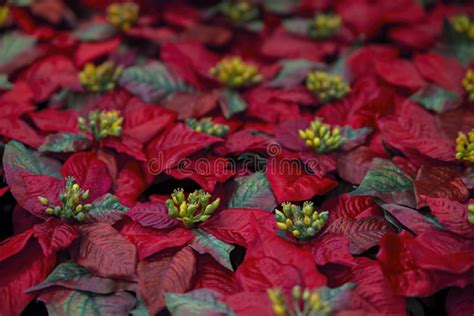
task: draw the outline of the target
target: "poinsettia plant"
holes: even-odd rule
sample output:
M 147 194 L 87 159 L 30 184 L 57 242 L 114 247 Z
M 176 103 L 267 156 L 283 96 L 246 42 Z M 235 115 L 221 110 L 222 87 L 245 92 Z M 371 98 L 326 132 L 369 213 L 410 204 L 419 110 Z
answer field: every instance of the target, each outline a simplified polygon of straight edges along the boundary
M 0 4 L 0 315 L 258 315 L 265 316 L 474 314 L 474 52 L 474 6 L 467 1 L 285 0 L 156 1 L 152 0 L 9 0 Z

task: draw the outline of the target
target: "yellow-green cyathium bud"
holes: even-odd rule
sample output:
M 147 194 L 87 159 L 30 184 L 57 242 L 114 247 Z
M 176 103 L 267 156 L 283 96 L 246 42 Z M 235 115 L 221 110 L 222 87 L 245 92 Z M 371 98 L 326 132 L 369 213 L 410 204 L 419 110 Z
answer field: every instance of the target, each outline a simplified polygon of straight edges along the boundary
M 309 25 L 308 29 L 308 33 L 310 37 L 317 39 L 327 39 L 332 37 L 338 33 L 341 27 L 342 21 L 341 17 L 335 14 L 331 14 L 317 13 Z
M 289 304 L 286 300 L 281 290 L 274 288 L 267 290 L 268 296 L 272 305 L 273 310 L 276 316 L 329 316 L 331 312 L 331 308 L 328 302 L 322 299 L 317 290 L 312 290 L 298 286 L 294 286 L 292 290 L 292 304 Z
M 315 152 L 320 153 L 325 153 L 337 149 L 343 145 L 346 139 L 341 135 L 341 128 L 337 126 L 332 127 L 328 124 L 324 124 L 320 118 L 316 118 L 310 125 L 307 129 L 298 131 L 299 137 L 303 139 L 308 147 L 312 148 Z
M 120 136 L 122 130 L 123 118 L 118 110 L 106 111 L 99 111 L 97 110 L 89 112 L 88 122 L 85 118 L 80 117 L 78 120 L 79 129 L 82 131 L 86 131 L 92 133 L 95 140 L 99 140 L 108 137 L 115 137 Z
M 225 136 L 229 131 L 229 127 L 227 125 L 223 124 L 214 123 L 211 118 L 204 118 L 200 120 L 194 119 L 196 118 L 193 118 L 186 120 L 186 124 L 194 130 L 203 133 L 214 136 L 221 137 Z
M 89 197 L 89 191 L 81 189 L 79 185 L 75 181 L 73 177 L 67 177 L 66 180 L 65 189 L 61 192 L 59 197 L 60 203 L 59 205 L 52 205 L 47 198 L 40 196 L 38 198 L 41 204 L 46 207 L 45 211 L 47 215 L 55 216 L 61 219 L 74 219 L 78 221 L 83 221 L 86 213 L 91 209 L 91 204 L 86 204 L 82 203 Z
M 115 88 L 117 82 L 123 71 L 123 67 L 121 66 L 116 67 L 113 62 L 108 61 L 96 66 L 90 63 L 86 64 L 84 68 L 79 75 L 79 79 L 82 86 L 87 91 L 96 93 L 101 92 L 109 91 Z
M 456 141 L 456 151 L 455 158 L 458 160 L 463 160 L 472 163 L 474 162 L 474 129 L 472 129 L 467 135 L 463 132 L 459 132 Z
M 186 199 L 183 189 L 176 189 L 171 195 L 171 199 L 166 200 L 165 204 L 167 207 L 169 216 L 183 222 L 184 227 L 189 229 L 193 227 L 196 223 L 203 222 L 209 219 L 210 217 L 218 207 L 220 202 L 220 197 L 211 202 L 211 195 L 203 190 L 196 190 L 188 195 Z
M 248 1 L 237 1 L 231 0 L 223 3 L 221 7 L 222 13 L 234 23 L 244 23 L 249 22 L 254 20 L 258 18 L 259 12 L 258 7 Z
M 0 27 L 2 27 L 6 25 L 7 24 L 10 13 L 10 10 L 8 6 L 4 5 L 0 6 Z
M 466 73 L 462 83 L 463 86 L 468 99 L 470 102 L 474 102 L 474 71 L 473 69 L 469 69 Z
M 337 100 L 341 99 L 351 91 L 350 86 L 342 80 L 341 76 L 337 75 L 332 75 L 326 72 L 322 71 L 312 71 L 307 75 L 306 85 L 307 89 L 313 93 L 317 96 L 320 103 L 326 103 Z
M 450 22 L 454 30 L 459 33 L 463 34 L 468 38 L 472 40 L 473 38 L 474 40 L 474 20 L 472 19 L 467 15 L 458 15 L 450 19 Z
M 468 207 L 468 219 L 469 223 L 474 224 L 474 204 L 469 204 Z
M 123 31 L 128 31 L 134 23 L 138 20 L 139 14 L 139 7 L 136 3 L 132 2 L 126 2 L 122 3 L 113 3 L 107 7 L 107 21 L 114 26 L 119 29 Z
M 231 88 L 236 88 L 247 87 L 259 83 L 263 78 L 255 65 L 245 63 L 240 57 L 232 57 L 230 58 L 226 58 L 217 63 L 214 67 L 209 70 L 210 74 L 219 81 L 223 84 Z
M 328 218 L 328 212 L 318 212 L 314 210 L 313 202 L 304 202 L 302 207 L 289 203 L 281 203 L 282 210 L 275 209 L 275 217 L 278 228 L 282 231 L 291 233 L 295 237 L 300 240 L 307 240 L 312 238 L 322 227 L 326 222 Z

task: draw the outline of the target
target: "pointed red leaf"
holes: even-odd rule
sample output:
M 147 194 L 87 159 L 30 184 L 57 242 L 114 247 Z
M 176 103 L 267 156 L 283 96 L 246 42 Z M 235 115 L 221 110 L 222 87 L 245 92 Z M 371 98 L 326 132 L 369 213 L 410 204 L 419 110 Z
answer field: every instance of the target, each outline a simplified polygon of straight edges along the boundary
M 84 266 L 96 274 L 103 277 L 114 278 L 133 279 L 135 274 L 136 256 L 136 247 L 116 231 L 113 227 L 106 223 L 96 223 L 94 224 L 84 225 L 80 226 L 81 239 L 77 249 L 74 253 L 76 263 Z
M 166 292 L 179 293 L 184 293 L 190 288 L 192 279 L 195 273 L 196 267 L 196 259 L 194 253 L 189 247 L 186 247 L 176 253 L 171 255 L 170 254 L 164 255 L 153 261 L 144 260 L 139 262 L 137 269 L 138 281 L 138 293 L 145 303 L 150 314 L 154 315 L 162 310 L 165 306 L 164 295 Z
M 48 256 L 55 253 L 59 250 L 69 247 L 73 241 L 79 237 L 79 231 L 77 227 L 70 225 L 65 222 L 55 218 L 49 218 L 46 222 L 34 226 L 33 231 L 36 238 L 37 238 L 45 256 Z

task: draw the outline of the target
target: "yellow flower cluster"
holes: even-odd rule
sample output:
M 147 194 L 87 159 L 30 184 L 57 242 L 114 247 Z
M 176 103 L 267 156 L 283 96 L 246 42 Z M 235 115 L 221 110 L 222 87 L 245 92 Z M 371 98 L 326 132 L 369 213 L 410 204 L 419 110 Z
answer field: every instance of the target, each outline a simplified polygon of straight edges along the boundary
M 107 21 L 114 26 L 119 29 L 123 31 L 128 31 L 131 27 L 137 20 L 139 16 L 139 7 L 136 3 L 132 2 L 126 2 L 122 3 L 113 3 L 107 7 Z
M 100 111 L 96 110 L 89 113 L 88 122 L 85 118 L 80 117 L 78 121 L 79 129 L 82 131 L 87 131 L 93 134 L 95 140 L 99 140 L 111 136 L 113 137 L 120 136 L 122 130 L 123 118 L 118 110 L 106 111 Z
M 45 210 L 46 214 L 53 215 L 62 219 L 74 219 L 80 221 L 84 220 L 85 214 L 91 209 L 91 204 L 83 204 L 82 202 L 86 200 L 89 196 L 89 190 L 84 191 L 80 187 L 75 181 L 73 177 L 66 177 L 66 183 L 65 190 L 60 193 L 60 199 L 61 205 L 56 206 L 51 204 L 47 198 L 40 196 L 38 198 L 41 204 L 47 207 Z
M 167 199 L 165 203 L 168 209 L 168 215 L 178 220 L 183 222 L 184 227 L 189 229 L 193 227 L 195 223 L 207 221 L 213 213 L 218 207 L 220 202 L 220 198 L 215 199 L 214 201 L 210 202 L 211 196 L 210 194 L 201 189 L 189 194 L 186 200 L 186 198 L 183 189 L 177 189 L 171 194 L 172 199 Z
M 456 141 L 456 151 L 455 158 L 459 160 L 464 160 L 473 163 L 474 161 L 474 129 L 472 129 L 467 135 L 463 132 L 459 132 Z
M 227 125 L 223 124 L 214 123 L 211 118 L 204 118 L 200 120 L 194 119 L 196 118 L 192 118 L 187 120 L 186 119 L 186 124 L 194 130 L 198 132 L 204 133 L 210 135 L 220 137 L 224 136 L 229 132 L 229 128 Z
M 247 87 L 260 82 L 263 79 L 256 66 L 249 64 L 245 63 L 240 57 L 232 57 L 230 58 L 226 58 L 217 63 L 214 67 L 210 69 L 210 74 L 222 83 L 232 88 Z
M 317 118 L 311 122 L 310 127 L 304 130 L 298 130 L 299 137 L 305 140 L 307 146 L 311 148 L 318 153 L 325 153 L 337 149 L 344 144 L 345 140 L 341 134 L 341 130 L 338 126 L 331 128 L 330 124 L 323 124 L 321 118 Z
M 309 26 L 308 33 L 310 37 L 318 39 L 327 39 L 333 37 L 337 33 L 338 33 L 341 27 L 342 21 L 341 17 L 335 14 L 331 14 L 317 13 L 314 17 L 312 21 Z
M 297 238 L 301 240 L 307 240 L 313 237 L 322 227 L 326 222 L 328 218 L 328 212 L 319 212 L 315 211 L 312 202 L 304 202 L 303 207 L 302 208 L 294 204 L 288 203 L 281 203 L 282 211 L 275 209 L 275 217 L 278 228 L 282 231 L 287 231 L 293 234 Z
M 259 13 L 257 6 L 248 1 L 238 1 L 230 0 L 232 1 L 227 1 L 222 4 L 222 13 L 232 21 L 236 23 L 243 23 L 248 22 L 254 20 L 258 17 Z
M 474 20 L 473 20 L 467 15 L 458 15 L 452 18 L 451 18 L 450 22 L 453 28 L 456 32 L 465 34 L 469 39 L 474 39 Z
M 1 6 L 0 7 L 0 27 L 4 26 L 7 23 L 10 11 L 9 7 L 5 5 Z
M 469 204 L 468 207 L 468 221 L 472 224 L 474 224 L 474 204 Z
M 119 78 L 124 68 L 120 66 L 116 67 L 112 62 L 105 62 L 97 66 L 90 63 L 86 65 L 79 75 L 80 82 L 84 89 L 90 92 L 103 92 L 108 91 L 114 89 Z
M 343 81 L 339 75 L 332 75 L 326 72 L 320 71 L 313 71 L 308 74 L 306 83 L 307 89 L 315 94 L 318 98 L 321 103 L 325 103 L 340 99 L 350 92 L 350 86 Z
M 466 73 L 464 78 L 462 82 L 463 86 L 469 101 L 474 102 L 474 71 L 473 69 L 469 69 Z
M 281 290 L 273 288 L 267 291 L 268 296 L 272 305 L 273 310 L 276 316 L 326 316 L 330 315 L 331 309 L 329 303 L 321 299 L 319 294 L 316 289 L 312 291 L 307 288 L 303 289 L 299 286 L 294 286 L 292 290 L 292 298 L 293 300 L 292 309 L 287 302 Z

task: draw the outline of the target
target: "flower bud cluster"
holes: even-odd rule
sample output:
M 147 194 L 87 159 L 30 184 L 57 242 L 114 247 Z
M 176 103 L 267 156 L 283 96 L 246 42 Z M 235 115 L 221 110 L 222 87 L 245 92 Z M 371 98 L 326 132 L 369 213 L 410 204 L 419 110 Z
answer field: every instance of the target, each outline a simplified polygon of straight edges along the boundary
M 79 79 L 81 84 L 84 89 L 90 92 L 102 92 L 109 91 L 115 88 L 117 82 L 123 71 L 123 67 L 120 66 L 116 67 L 113 62 L 108 61 L 103 63 L 98 66 L 90 63 L 86 64 L 84 68 L 79 75 Z
M 459 132 L 456 141 L 456 151 L 455 158 L 459 160 L 464 160 L 473 163 L 474 161 L 474 129 L 472 129 L 467 135 L 463 132 Z
M 316 39 L 327 39 L 332 37 L 338 33 L 341 27 L 342 21 L 341 17 L 337 15 L 333 14 L 317 13 L 314 17 L 312 21 L 309 26 L 308 31 L 309 36 Z
M 469 69 L 466 73 L 462 83 L 468 99 L 470 102 L 474 102 L 474 69 Z
M 234 88 L 247 87 L 259 83 L 263 79 L 262 75 L 258 72 L 257 67 L 253 65 L 245 63 L 240 57 L 232 57 L 230 58 L 226 58 L 217 63 L 214 67 L 210 69 L 210 74 L 214 77 L 219 81 L 229 87 Z
M 315 94 L 318 98 L 321 103 L 326 103 L 337 100 L 342 99 L 345 95 L 349 93 L 351 89 L 349 85 L 345 83 L 339 75 L 332 75 L 326 72 L 322 71 L 313 71 L 308 74 L 306 84 L 307 89 Z
M 251 3 L 250 1 L 240 0 L 236 1 L 232 0 L 224 2 L 221 9 L 223 14 L 233 22 L 236 23 L 244 23 L 249 22 L 254 20 L 258 17 L 259 13 L 258 7 Z
M 474 204 L 469 204 L 468 207 L 468 219 L 469 223 L 474 224 Z
M 456 32 L 465 34 L 469 39 L 474 39 L 474 20 L 472 19 L 467 15 L 457 15 L 450 20 L 450 22 L 453 28 Z
M 120 114 L 120 112 L 115 110 L 109 111 L 99 111 L 97 110 L 89 112 L 89 116 L 88 121 L 81 117 L 78 120 L 79 129 L 82 131 L 87 131 L 93 134 L 95 140 L 99 140 L 111 136 L 113 137 L 120 136 L 122 130 L 123 118 Z
M 229 131 L 229 127 L 227 125 L 223 124 L 214 123 L 211 118 L 204 118 L 200 120 L 194 119 L 196 118 L 193 118 L 186 120 L 186 124 L 194 130 L 203 133 L 214 136 L 221 137 L 225 136 Z
M 90 210 L 92 204 L 86 204 L 82 203 L 89 197 L 89 190 L 83 191 L 75 181 L 73 177 L 67 177 L 64 191 L 61 192 L 59 197 L 60 205 L 52 205 L 47 198 L 40 196 L 38 198 L 41 204 L 47 208 L 45 210 L 46 214 L 58 217 L 62 219 L 74 219 L 78 221 L 83 221 L 86 213 Z
M 321 298 L 317 290 L 310 290 L 307 288 L 303 289 L 299 286 L 294 286 L 292 290 L 292 304 L 290 305 L 286 300 L 281 290 L 273 288 L 268 290 L 267 293 L 272 305 L 273 310 L 276 316 L 323 316 L 330 315 L 331 309 L 329 303 L 321 299 Z
M 186 199 L 183 189 L 176 189 L 171 195 L 172 199 L 167 199 L 165 203 L 168 209 L 168 215 L 180 221 L 182 221 L 185 228 L 192 228 L 196 223 L 203 222 L 209 219 L 210 217 L 218 207 L 220 202 L 220 197 L 211 202 L 211 195 L 203 190 L 196 190 L 188 195 Z
M 320 118 L 316 118 L 315 120 L 311 122 L 310 127 L 304 130 L 298 130 L 299 137 L 305 140 L 307 146 L 311 148 L 318 153 L 325 153 L 337 149 L 344 144 L 345 140 L 342 136 L 340 127 L 336 126 L 332 127 L 328 124 L 324 124 Z
M 107 7 L 107 21 L 114 26 L 119 29 L 123 31 L 128 31 L 131 27 L 137 20 L 139 16 L 139 7 L 136 3 L 132 2 L 125 2 L 121 3 L 113 3 Z
M 314 210 L 313 202 L 304 202 L 303 207 L 302 208 L 294 204 L 288 203 L 281 203 L 282 211 L 275 209 L 275 217 L 278 228 L 282 231 L 291 233 L 295 237 L 300 240 L 307 240 L 313 237 L 322 227 L 326 222 L 328 218 L 328 211 L 318 212 Z

